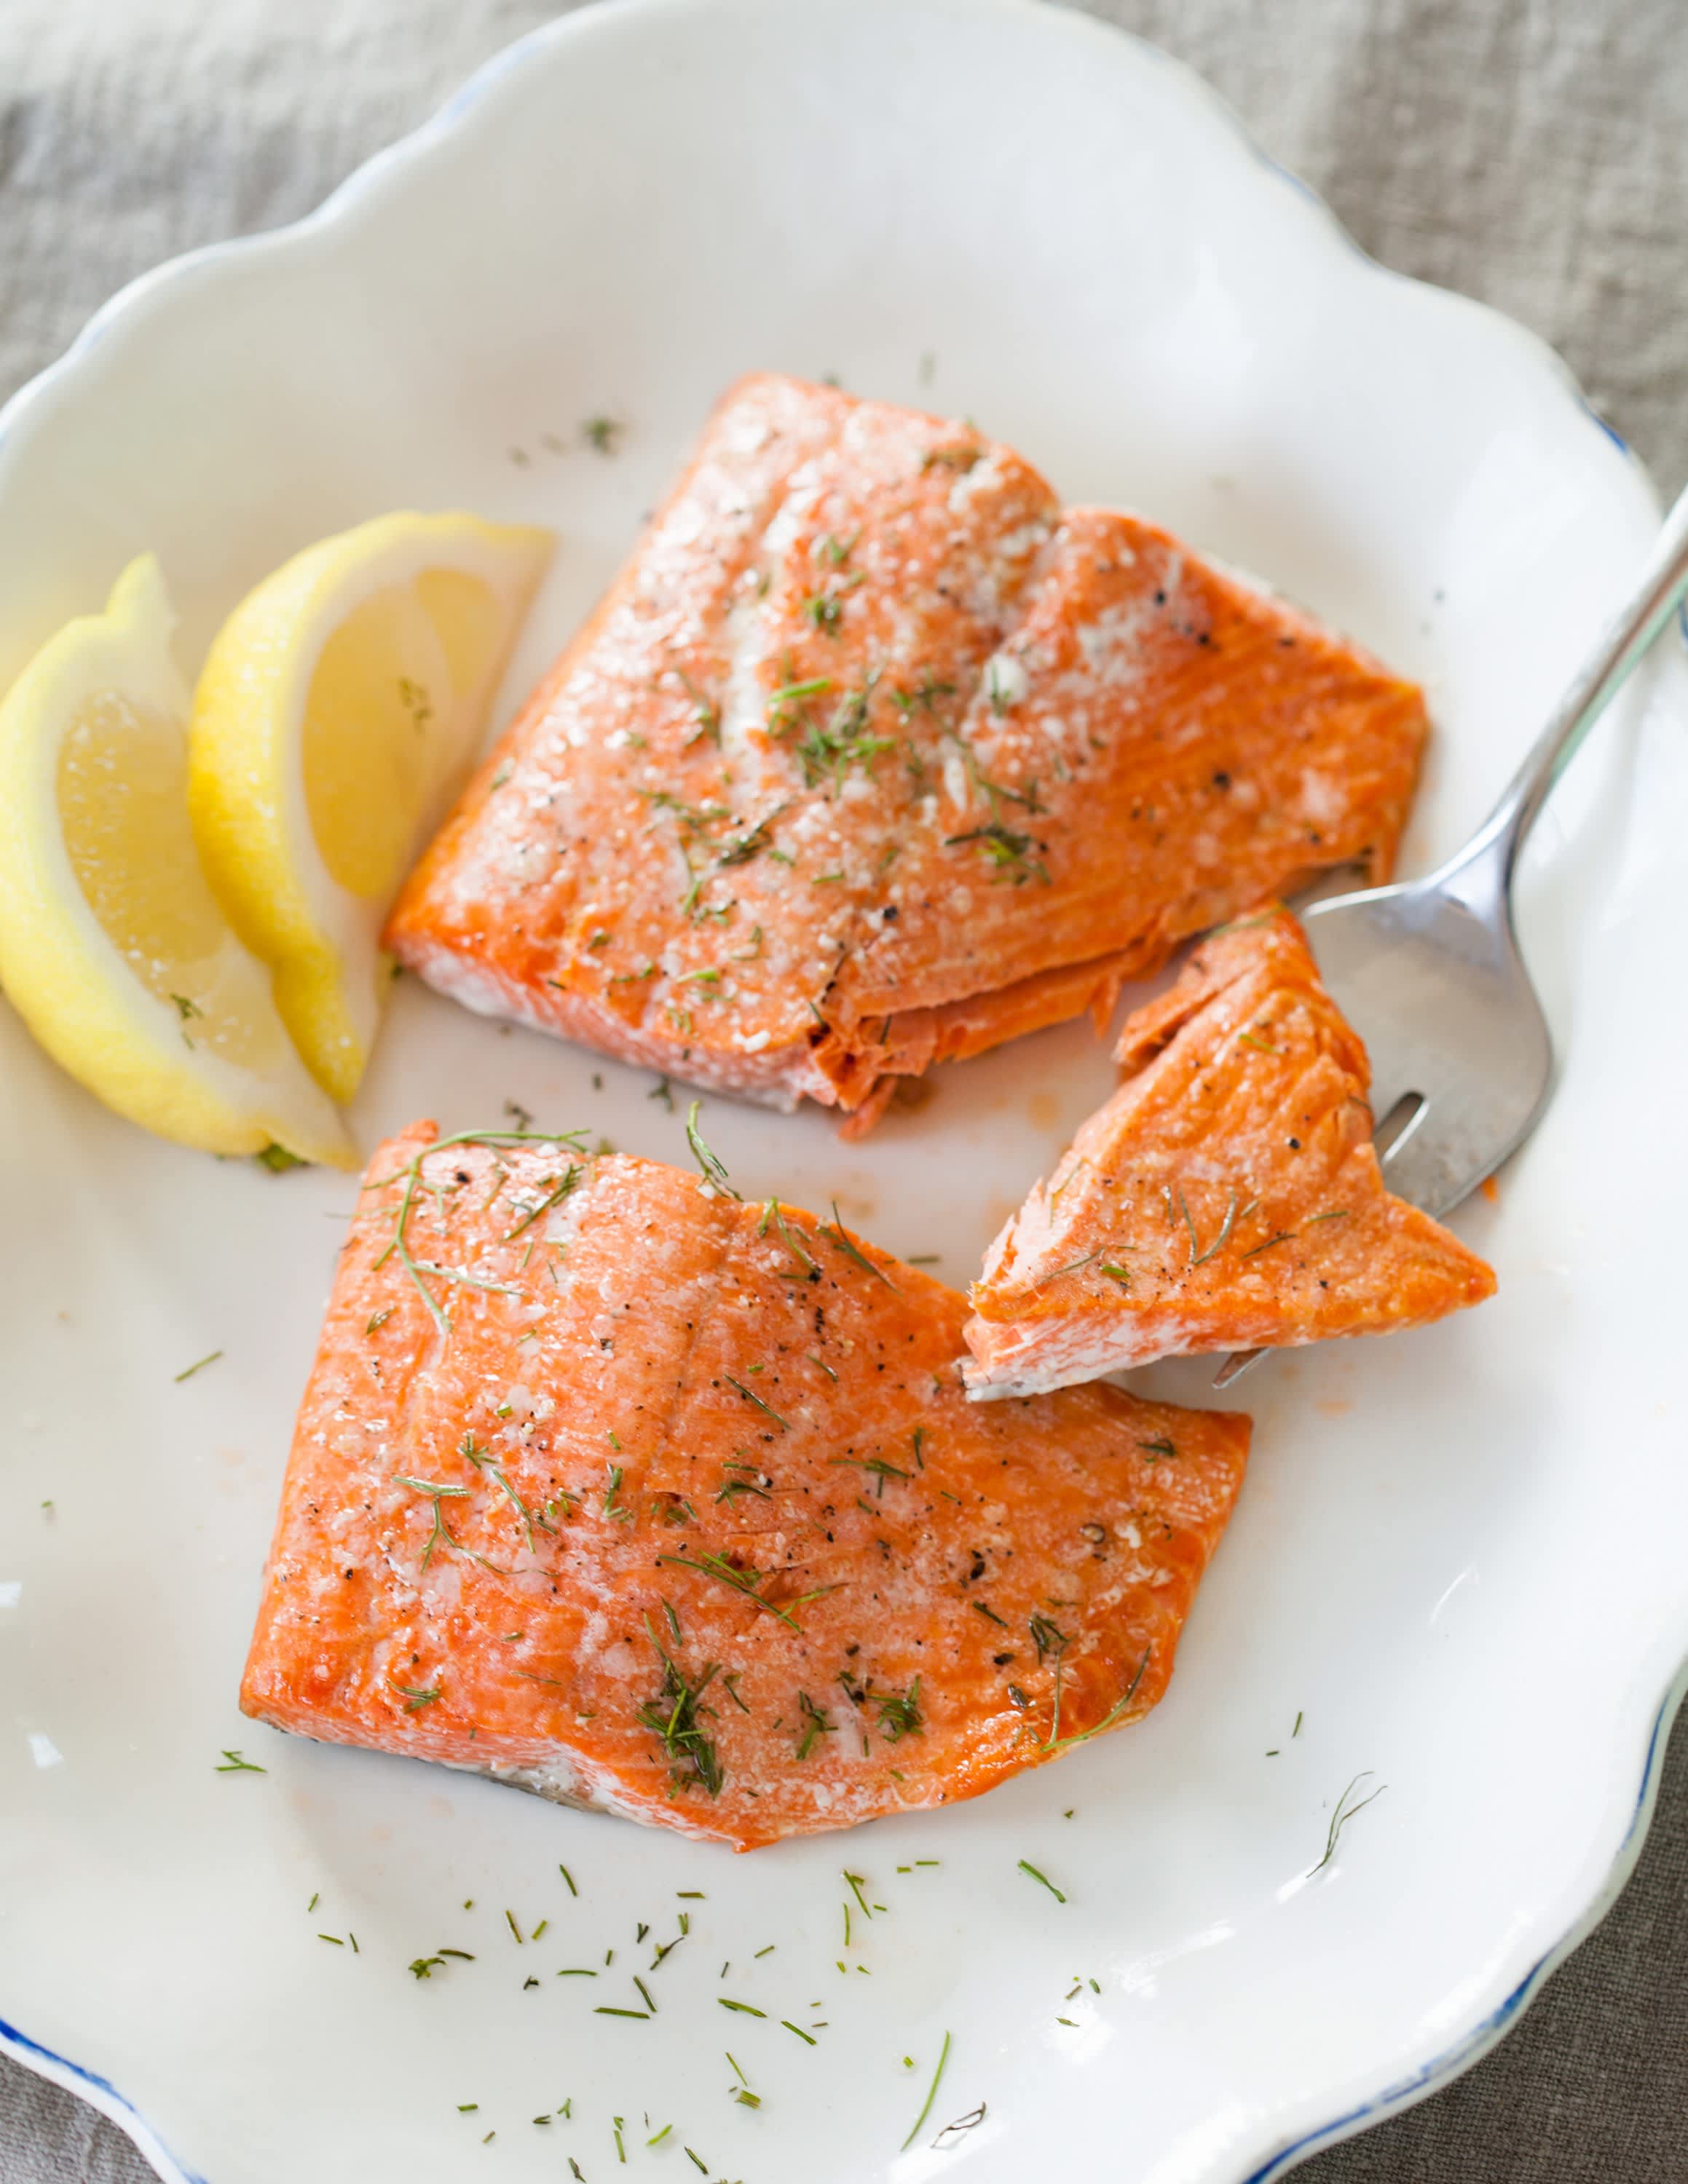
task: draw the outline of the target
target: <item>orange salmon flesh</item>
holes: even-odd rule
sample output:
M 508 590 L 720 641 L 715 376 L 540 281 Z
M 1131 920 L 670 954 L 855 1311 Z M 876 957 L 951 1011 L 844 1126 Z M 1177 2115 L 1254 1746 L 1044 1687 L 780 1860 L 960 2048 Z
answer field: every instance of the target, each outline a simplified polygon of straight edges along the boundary
M 443 1142 L 422 1123 L 379 1148 L 366 1175 L 299 1418 L 241 1697 L 245 1712 L 285 1730 L 437 1761 L 740 1849 L 969 1797 L 1151 1708 L 1165 1691 L 1182 1624 L 1238 1490 L 1251 1430 L 1247 1418 L 1143 1401 L 1109 1385 L 976 1407 L 960 1384 L 961 1297 L 799 1208 L 747 1204 L 663 1165 L 509 1132 Z
M 1026 1394 L 1184 1352 L 1292 1345 L 1416 1327 L 1487 1299 L 1496 1288 L 1493 1271 L 1434 1219 L 1387 1191 L 1372 1145 L 1367 1054 L 1324 988 L 1298 922 L 1284 910 L 1272 908 L 1205 939 L 1167 994 L 1127 1018 L 1116 1050 L 1124 1078 L 1111 1100 L 1084 1124 L 1047 1185 L 1040 1183 L 993 1244 L 972 1293 L 965 1380 L 974 1397 Z
M 618 578 L 484 764 L 400 896 L 386 939 L 400 962 L 475 1010 L 515 1018 L 694 1083 L 788 1108 L 804 1095 L 845 1111 L 852 1134 L 871 1125 L 900 1078 L 1085 1011 L 1104 1021 L 1122 980 L 1153 972 L 1179 942 L 1323 867 L 1356 861 L 1386 878 L 1414 788 L 1427 726 L 1421 692 L 1300 613 L 1132 515 L 1060 505 L 1049 485 L 1012 451 L 967 426 L 774 374 L 742 381 L 717 409 L 693 460 Z

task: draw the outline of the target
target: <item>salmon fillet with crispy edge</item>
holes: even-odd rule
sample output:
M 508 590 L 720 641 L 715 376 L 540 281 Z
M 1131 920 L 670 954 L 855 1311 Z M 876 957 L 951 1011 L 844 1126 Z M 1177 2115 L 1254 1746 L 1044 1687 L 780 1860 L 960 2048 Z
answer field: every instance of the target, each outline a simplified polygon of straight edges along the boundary
M 1496 1289 L 1493 1271 L 1438 1223 L 1386 1190 L 1372 1146 L 1367 1054 L 1324 988 L 1299 923 L 1274 907 L 1208 938 L 1166 994 L 1127 1018 L 1115 1053 L 1125 1075 L 1112 1099 L 1084 1124 L 1048 1184 L 1040 1183 L 994 1242 L 972 1292 L 965 1380 L 975 1399 L 1048 1390 L 1173 1354 L 1290 1345 L 1417 1327 L 1486 1299 Z
M 402 962 L 474 1009 L 514 1017 L 695 1083 L 787 1107 L 805 1095 L 871 1123 L 898 1078 L 1113 1001 L 1121 979 L 1152 972 L 1178 941 L 1321 867 L 1357 861 L 1385 878 L 1411 800 L 1427 725 L 1420 692 L 1309 620 L 1132 515 L 1059 506 L 1050 487 L 1013 452 L 966 426 L 770 374 L 743 381 L 718 406 L 693 461 L 615 584 L 480 771 L 394 906 L 387 941 Z
M 796 1207 L 745 1206 L 666 1166 L 510 1134 L 444 1141 L 424 1123 L 380 1148 L 368 1171 L 298 1424 L 241 1700 L 249 1714 L 299 1734 L 430 1759 L 741 1849 L 970 1797 L 1152 1707 L 1165 1691 L 1182 1624 L 1238 1490 L 1249 1438 L 1248 1418 L 1143 1402 L 1106 1387 L 981 1410 L 965 1401 L 957 1364 L 965 1303 L 957 1294 Z

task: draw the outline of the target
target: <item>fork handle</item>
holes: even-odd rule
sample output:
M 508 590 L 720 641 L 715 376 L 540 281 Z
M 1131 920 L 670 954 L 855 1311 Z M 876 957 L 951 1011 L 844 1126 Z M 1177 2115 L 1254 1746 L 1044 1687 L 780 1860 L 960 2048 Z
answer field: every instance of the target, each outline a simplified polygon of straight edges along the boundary
M 1509 887 L 1518 852 L 1552 787 L 1594 723 L 1668 625 L 1688 590 L 1688 493 L 1686 489 L 1671 506 L 1638 582 L 1625 604 L 1609 623 L 1488 818 L 1467 845 L 1450 863 L 1454 867 L 1498 860 L 1503 891 Z

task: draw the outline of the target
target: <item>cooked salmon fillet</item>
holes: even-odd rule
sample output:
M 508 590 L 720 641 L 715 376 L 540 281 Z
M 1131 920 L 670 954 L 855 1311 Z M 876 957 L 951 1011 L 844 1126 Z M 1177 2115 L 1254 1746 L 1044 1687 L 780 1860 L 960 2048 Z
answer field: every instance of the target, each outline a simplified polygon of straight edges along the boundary
M 1272 907 L 1206 939 L 1167 994 L 1126 1020 L 1117 1050 L 1123 1079 L 1111 1100 L 1084 1124 L 1048 1184 L 1040 1183 L 993 1243 L 971 1297 L 966 1385 L 975 1398 L 1043 1391 L 1176 1353 L 1290 1345 L 1415 1327 L 1488 1298 L 1496 1288 L 1493 1271 L 1438 1223 L 1386 1190 L 1373 1149 L 1366 1051 L 1323 987 L 1300 928 L 1286 910 Z
M 870 1123 L 898 1078 L 1084 1011 L 1107 1011 L 1122 978 L 1153 971 L 1177 942 L 1322 866 L 1358 861 L 1385 878 L 1408 810 L 1427 726 L 1420 692 L 1288 607 L 1129 515 L 1059 506 L 1052 488 L 1016 454 L 967 426 L 772 374 L 745 380 L 719 405 L 692 463 L 616 583 L 486 762 L 400 896 L 387 939 L 401 962 L 476 1010 L 512 1017 L 688 1080 L 787 1107 L 805 1095 Z
M 1088 1389 L 980 1411 L 962 1394 L 960 1295 L 796 1207 L 740 1204 L 718 1186 L 655 1163 L 507 1133 L 442 1140 L 423 1123 L 380 1148 L 369 1168 L 299 1418 L 241 1700 L 247 1713 L 288 1730 L 441 1762 L 739 1848 L 970 1797 L 1152 1707 L 1165 1690 L 1182 1624 L 1238 1490 L 1249 1421 Z

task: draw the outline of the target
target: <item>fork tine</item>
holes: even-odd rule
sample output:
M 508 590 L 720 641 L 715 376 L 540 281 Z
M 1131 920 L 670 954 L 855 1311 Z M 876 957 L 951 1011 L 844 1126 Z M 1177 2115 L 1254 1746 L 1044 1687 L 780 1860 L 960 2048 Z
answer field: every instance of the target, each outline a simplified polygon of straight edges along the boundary
M 1221 1390 L 1230 1385 L 1266 1353 L 1261 1347 L 1252 1350 L 1232 1352 L 1226 1358 L 1211 1384 L 1216 1390 Z

